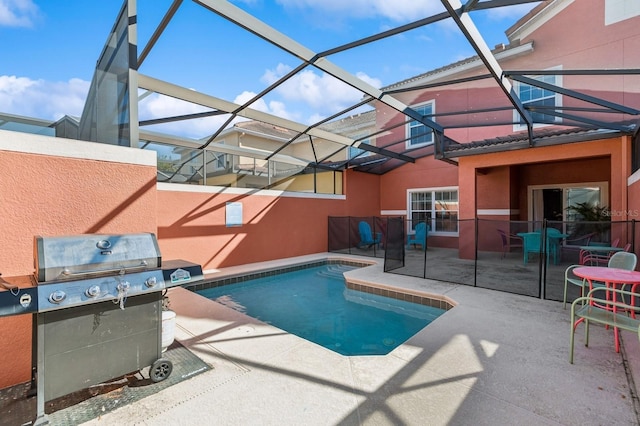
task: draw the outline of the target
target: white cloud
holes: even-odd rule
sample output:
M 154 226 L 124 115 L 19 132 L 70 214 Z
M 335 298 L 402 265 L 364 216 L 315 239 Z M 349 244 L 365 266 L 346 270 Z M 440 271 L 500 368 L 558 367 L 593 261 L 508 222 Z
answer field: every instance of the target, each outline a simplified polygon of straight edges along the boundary
M 0 27 L 4 26 L 9 27 L 32 27 L 35 19 L 37 18 L 40 12 L 37 6 L 30 0 L 0 0 Z
M 211 109 L 174 98 L 154 94 L 142 100 L 138 105 L 139 110 L 138 112 L 141 120 L 165 118 L 170 117 L 192 114 L 210 110 Z M 216 131 L 228 118 L 228 115 L 213 116 L 195 119 L 171 122 L 158 125 L 146 126 L 143 129 L 171 134 L 175 134 L 191 138 L 201 138 L 209 135 Z
M 493 20 L 512 19 L 519 19 L 525 15 L 536 6 L 540 3 L 529 3 L 527 4 L 523 4 L 504 7 L 496 8 L 491 9 L 487 11 L 487 15 L 489 19 Z
M 287 111 L 286 105 L 282 102 L 273 100 L 267 103 L 264 99 L 259 99 L 249 106 L 252 109 L 271 114 L 283 118 L 296 121 L 297 116 Z M 241 105 L 247 102 L 257 95 L 256 93 L 249 91 L 245 91 L 234 99 L 234 103 Z
M 260 80 L 267 85 L 270 85 L 276 82 L 280 78 L 292 70 L 290 66 L 280 63 L 279 63 L 274 70 L 266 70 Z
M 169 117 L 192 114 L 211 110 L 208 108 L 166 96 L 152 95 L 139 103 L 139 115 L 142 120 Z M 178 135 L 186 137 L 199 139 L 210 135 L 219 129 L 231 115 L 224 114 L 208 117 L 167 123 L 144 127 L 149 130 Z M 271 101 L 267 103 L 264 99 L 259 99 L 250 106 L 253 109 L 280 117 L 295 120 L 294 115 L 287 111 L 285 103 L 277 101 Z M 255 92 L 245 91 L 236 97 L 232 102 L 241 105 L 256 96 Z M 241 117 L 236 117 L 233 122 L 246 120 Z
M 320 74 L 312 70 L 305 70 L 290 78 L 273 91 L 288 101 L 299 102 L 314 110 L 315 115 L 331 114 L 339 111 L 360 101 L 363 95 L 360 91 L 325 73 Z M 288 72 L 292 68 L 279 63 L 274 70 L 266 70 L 261 79 L 264 83 L 271 84 Z M 377 88 L 381 87 L 381 81 L 359 71 L 356 76 L 365 82 Z
M 382 87 L 382 82 L 378 79 L 371 77 L 366 74 L 362 72 L 358 72 L 357 71 L 356 76 L 370 85 L 376 88 L 378 88 Z
M 401 22 L 423 18 L 440 12 L 445 9 L 439 1 L 429 0 L 353 0 L 349 1 L 339 0 L 276 0 L 279 4 L 286 8 L 313 9 L 322 12 L 328 12 L 346 18 L 368 18 L 383 17 L 394 21 Z
M 82 112 L 89 87 L 89 82 L 75 78 L 65 82 L 50 82 L 43 80 L 34 80 L 24 77 L 0 75 L 0 111 L 13 114 L 45 119 L 57 120 L 66 114 L 80 116 Z

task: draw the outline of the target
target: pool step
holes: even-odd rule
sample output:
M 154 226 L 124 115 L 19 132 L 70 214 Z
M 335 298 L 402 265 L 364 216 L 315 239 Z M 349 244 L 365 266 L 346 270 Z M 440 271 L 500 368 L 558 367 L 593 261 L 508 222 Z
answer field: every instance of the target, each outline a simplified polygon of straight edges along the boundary
M 332 278 L 337 279 L 343 279 L 344 277 L 343 273 L 353 269 L 352 267 L 341 265 L 331 265 L 327 267 L 327 270 L 317 272 L 317 275 L 320 276 Z

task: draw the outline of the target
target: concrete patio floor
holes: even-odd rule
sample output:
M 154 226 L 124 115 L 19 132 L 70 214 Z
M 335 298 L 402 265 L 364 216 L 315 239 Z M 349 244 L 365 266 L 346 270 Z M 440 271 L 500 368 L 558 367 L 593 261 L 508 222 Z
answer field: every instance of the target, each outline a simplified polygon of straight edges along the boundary
M 557 263 L 551 262 L 546 263 L 544 272 L 541 268 L 539 255 L 530 253 L 526 264 L 523 260 L 522 250 L 515 250 L 504 255 L 499 252 L 477 252 L 477 262 L 472 259 L 461 259 L 458 249 L 435 247 L 429 247 L 426 253 L 418 247 L 418 249 L 407 248 L 405 252 L 404 265 L 391 271 L 395 274 L 425 278 L 457 284 L 474 285 L 483 288 L 536 297 L 543 291 L 546 299 L 559 301 L 563 300 L 564 282 L 564 273 L 568 266 L 578 263 L 578 252 L 563 252 Z M 383 264 L 385 254 L 384 249 L 362 249 L 352 248 L 341 254 L 352 254 L 378 258 Z M 579 288 L 575 286 L 568 286 L 568 300 L 572 300 L 580 295 Z M 540 289 L 540 276 L 543 275 L 544 289 Z
M 346 273 L 349 279 L 402 288 L 433 295 L 444 295 L 458 304 L 388 355 L 346 357 L 251 318 L 182 288 L 170 290 L 171 307 L 178 313 L 177 340 L 214 368 L 87 423 L 91 425 L 135 424 L 146 425 L 603 425 L 635 425 L 639 423 L 637 394 L 633 383 L 640 378 L 640 345 L 637 335 L 624 332 L 621 354 L 613 352 L 613 331 L 592 325 L 589 348 L 583 345 L 584 327 L 578 328 L 574 365 L 568 363 L 570 319 L 561 303 L 462 285 L 382 273 L 382 260 L 348 255 L 320 254 L 281 261 L 230 268 L 211 274 L 213 278 L 272 267 L 292 262 L 306 262 L 326 258 L 359 260 L 378 264 Z

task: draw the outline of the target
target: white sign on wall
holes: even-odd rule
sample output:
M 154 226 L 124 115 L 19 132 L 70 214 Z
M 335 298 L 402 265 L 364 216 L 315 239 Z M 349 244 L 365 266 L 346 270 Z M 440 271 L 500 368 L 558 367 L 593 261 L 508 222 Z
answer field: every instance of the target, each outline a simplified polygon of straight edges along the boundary
M 242 226 L 243 223 L 242 218 L 242 202 L 226 202 L 226 227 Z

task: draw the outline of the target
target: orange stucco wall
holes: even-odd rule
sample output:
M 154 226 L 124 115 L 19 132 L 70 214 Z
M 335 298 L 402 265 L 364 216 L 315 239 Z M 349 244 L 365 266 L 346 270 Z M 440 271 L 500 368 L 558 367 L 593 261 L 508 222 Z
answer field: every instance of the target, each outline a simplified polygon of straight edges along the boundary
M 156 232 L 156 166 L 127 164 L 7 151 L 0 150 L 0 166 L 2 173 L 0 188 L 0 233 L 2 240 L 0 247 L 0 271 L 4 277 L 33 275 L 34 268 L 33 238 L 37 235 L 62 235 L 86 233 L 111 233 Z M 0 366 L 0 388 L 29 380 L 31 365 L 31 315 L 0 317 L 0 348 L 2 355 Z
M 512 183 L 510 177 L 510 167 L 506 166 L 500 166 L 489 169 L 483 169 L 478 172 L 477 183 L 477 190 L 482 196 L 477 198 L 477 209 L 510 209 L 510 190 Z
M 626 178 L 630 173 L 631 162 L 630 157 L 630 140 L 625 137 L 589 142 L 577 143 L 473 156 L 460 158 L 460 175 L 459 179 L 460 191 L 469 193 L 461 199 L 475 198 L 471 191 L 475 191 L 475 171 L 504 165 L 521 166 L 520 176 L 527 184 L 537 184 L 566 183 L 586 181 L 610 181 L 610 207 L 614 209 L 623 208 L 626 204 Z M 463 210 L 461 206 L 461 217 L 474 217 L 475 213 L 474 206 L 468 204 Z M 529 164 L 535 164 L 535 166 L 521 167 Z
M 565 184 L 589 182 L 611 182 L 611 166 L 609 157 L 601 157 L 597 158 L 571 161 L 563 161 L 529 165 L 520 167 L 521 185 L 518 196 L 520 212 L 520 218 L 527 221 L 528 203 L 528 195 L 527 190 L 528 186 L 539 185 L 547 185 L 561 183 Z M 610 201 L 605 199 L 604 204 L 609 205 Z
M 270 192 L 244 193 L 215 192 L 210 188 L 205 188 L 200 192 L 189 192 L 179 191 L 185 186 L 177 185 L 161 186 L 158 196 L 158 235 L 163 259 L 183 258 L 201 264 L 205 270 L 229 266 L 327 251 L 328 216 L 371 216 L 379 214 L 378 176 L 350 171 L 346 175 L 347 197 L 334 197 L 314 198 L 310 197 L 262 195 Z M 243 224 L 238 227 L 227 227 L 225 223 L 226 202 L 238 202 L 242 204 Z
M 609 182 L 611 178 L 611 166 L 609 157 L 597 157 L 571 160 L 504 166 L 478 169 L 477 178 L 477 192 L 483 195 L 477 198 L 477 209 L 501 209 L 519 213 L 509 215 L 512 220 L 529 220 L 528 213 L 528 186 L 596 182 Z M 608 198 L 604 205 L 609 205 Z M 504 219 L 503 215 L 498 215 Z
M 630 173 L 631 163 L 630 138 L 624 137 L 611 139 L 543 147 L 514 151 L 487 154 L 460 158 L 459 166 L 460 218 L 467 219 L 475 217 L 476 213 L 475 199 L 487 198 L 498 205 L 491 206 L 487 200 L 478 201 L 478 207 L 500 209 L 513 208 L 514 204 L 505 202 L 502 195 L 489 192 L 487 182 L 480 184 L 491 174 L 486 172 L 494 167 L 500 172 L 505 165 L 518 170 L 511 178 L 510 185 L 514 182 L 513 177 L 517 175 L 518 183 L 518 204 L 521 220 L 527 220 L 527 186 L 534 185 L 560 183 L 609 181 L 609 209 L 623 212 L 628 210 L 627 203 L 628 194 L 626 180 Z M 463 247 L 474 247 L 473 235 L 460 233 L 460 257 L 473 257 L 471 249 L 464 251 Z M 628 216 L 621 215 L 617 220 L 628 220 Z
M 406 210 L 407 206 L 407 189 L 424 188 L 430 188 L 450 186 L 456 186 L 458 183 L 458 171 L 456 166 L 434 159 L 433 156 L 418 159 L 415 163 L 409 163 L 382 175 L 380 183 L 380 199 L 383 210 Z

